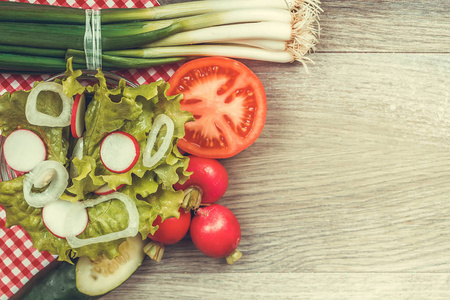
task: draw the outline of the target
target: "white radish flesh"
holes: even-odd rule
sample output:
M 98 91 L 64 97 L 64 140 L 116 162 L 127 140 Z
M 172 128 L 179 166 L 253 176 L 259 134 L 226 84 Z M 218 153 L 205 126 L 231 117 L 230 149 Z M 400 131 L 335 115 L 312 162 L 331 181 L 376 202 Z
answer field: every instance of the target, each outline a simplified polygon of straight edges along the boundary
M 23 192 L 25 201 L 31 206 L 34 207 L 39 208 L 50 202 L 58 200 L 65 190 L 67 188 L 69 176 L 65 167 L 61 163 L 54 161 L 48 160 L 40 163 L 28 173 L 25 176 L 23 183 Z M 33 187 L 37 188 L 46 187 L 43 192 L 37 193 L 32 191 Z
M 164 114 L 159 114 L 155 119 L 148 137 L 147 140 L 143 155 L 143 165 L 148 168 L 150 168 L 157 164 L 163 157 L 169 148 L 171 143 L 174 132 L 174 124 L 172 120 L 168 116 Z M 161 145 L 157 151 L 152 156 L 152 152 L 156 142 L 157 137 L 163 126 L 166 125 L 166 133 L 164 137 Z
M 108 186 L 108 184 L 106 184 L 102 186 L 93 192 L 98 195 L 107 195 L 117 191 L 124 186 L 123 184 L 118 186 L 116 189 L 113 189 Z
M 45 160 L 47 155 L 46 148 L 41 138 L 32 131 L 24 129 L 18 129 L 20 130 L 13 131 L 6 139 L 3 146 L 4 157 L 9 167 L 16 171 L 23 172 L 28 172 L 41 162 Z
M 75 98 L 72 110 L 71 119 L 71 132 L 73 136 L 73 137 L 78 139 L 82 137 L 84 131 L 85 121 L 86 101 L 85 94 L 77 94 Z
M 73 103 L 73 99 L 69 97 L 64 94 L 62 85 L 54 82 L 46 82 L 38 84 L 35 88 L 33 88 L 28 96 L 26 105 L 25 109 L 26 117 L 29 123 L 33 125 L 53 127 L 62 127 L 69 126 L 71 121 L 71 114 Z M 63 108 L 59 116 L 55 117 L 38 111 L 37 108 L 37 99 L 40 92 L 49 91 L 56 93 L 60 96 L 62 103 Z
M 105 167 L 110 171 L 116 173 L 123 173 L 128 171 L 135 165 L 139 158 L 140 152 L 139 145 L 135 138 L 127 133 L 118 131 L 109 134 L 104 138 L 100 147 L 100 157 Z
M 79 202 L 74 203 L 67 201 L 61 200 L 57 200 L 46 204 L 42 210 L 42 216 L 43 222 L 47 229 L 54 235 L 60 238 L 66 238 L 67 234 L 66 229 L 66 225 L 67 219 L 69 215 L 73 215 L 71 226 L 71 233 L 78 235 L 82 233 L 86 228 L 89 220 L 87 211 L 85 207 Z

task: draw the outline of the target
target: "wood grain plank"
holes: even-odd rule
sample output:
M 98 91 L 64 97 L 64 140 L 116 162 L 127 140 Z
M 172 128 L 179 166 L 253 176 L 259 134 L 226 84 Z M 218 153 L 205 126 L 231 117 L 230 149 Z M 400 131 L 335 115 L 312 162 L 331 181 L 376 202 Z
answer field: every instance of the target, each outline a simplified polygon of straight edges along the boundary
M 234 211 L 241 223 L 243 236 L 240 248 L 244 255 L 238 263 L 229 267 L 224 261 L 205 257 L 193 247 L 188 238 L 179 244 L 167 247 L 162 263 L 146 261 L 140 271 L 148 276 L 169 276 L 186 273 L 199 285 L 206 276 L 201 273 L 223 273 L 220 284 L 226 283 L 229 274 L 257 273 L 323 273 L 450 272 L 450 203 L 448 199 L 450 195 L 450 119 L 446 117 L 450 87 L 450 56 L 434 54 L 421 55 L 373 54 L 318 54 L 314 57 L 316 64 L 307 75 L 302 67 L 251 62 L 247 62 L 265 84 L 269 103 L 267 123 L 262 135 L 252 147 L 233 158 L 222 160 L 230 175 L 230 188 L 220 202 Z M 136 283 L 139 291 L 147 288 Z
M 256 274 L 251 273 L 237 274 L 220 274 L 216 273 L 194 275 L 173 273 L 150 276 L 138 273 L 133 276 L 134 283 L 127 282 L 117 289 L 108 299 L 220 299 L 357 299 L 448 299 L 450 274 L 442 274 L 339 274 L 317 273 L 313 274 L 281 274 L 277 273 L 271 274 L 264 273 Z M 134 292 L 140 288 L 139 294 Z
M 448 15 L 450 8 L 450 2 L 439 0 L 423 1 L 393 0 L 369 1 L 351 0 L 329 1 L 323 0 L 322 5 L 324 12 L 321 19 L 321 37 L 318 51 L 335 52 L 375 52 L 448 52 L 450 44 L 450 19 Z

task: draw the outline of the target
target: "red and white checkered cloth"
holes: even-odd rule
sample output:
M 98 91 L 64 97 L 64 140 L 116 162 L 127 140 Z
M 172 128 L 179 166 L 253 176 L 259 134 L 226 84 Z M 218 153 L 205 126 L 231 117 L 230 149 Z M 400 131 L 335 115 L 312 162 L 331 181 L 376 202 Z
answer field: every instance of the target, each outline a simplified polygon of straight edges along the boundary
M 28 235 L 23 229 L 18 226 L 14 226 L 11 228 L 5 228 L 5 223 L 6 213 L 0 205 L 0 300 L 6 300 L 14 294 L 30 279 L 38 272 L 56 258 L 46 252 L 39 252 L 34 248 Z M 158 5 L 157 0 L 42 0 L 16 0 L 16 2 L 28 2 L 38 4 L 48 4 L 58 6 L 68 6 L 86 9 L 91 8 L 143 8 Z M 125 70 L 114 72 L 136 83 L 141 84 L 149 83 L 161 79 L 167 81 L 179 65 L 175 64 L 141 70 Z M 41 81 L 50 77 L 50 75 L 6 74 L 0 74 L 0 95 L 22 89 L 29 90 L 35 81 Z

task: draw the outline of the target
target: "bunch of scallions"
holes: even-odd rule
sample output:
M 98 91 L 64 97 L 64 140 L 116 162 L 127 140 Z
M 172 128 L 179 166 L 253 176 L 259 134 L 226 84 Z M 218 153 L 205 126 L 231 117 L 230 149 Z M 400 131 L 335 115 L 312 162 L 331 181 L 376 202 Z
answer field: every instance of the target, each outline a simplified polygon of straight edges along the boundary
M 306 55 L 314 50 L 319 34 L 319 15 L 321 11 L 319 0 L 198 0 L 147 8 L 101 9 L 101 56 L 103 69 L 137 69 L 172 63 L 203 56 L 218 56 L 283 63 L 298 61 L 304 64 L 311 61 Z M 66 59 L 73 56 L 73 68 L 86 69 L 86 58 L 84 50 L 84 40 L 86 17 L 84 9 L 56 6 L 0 1 L 0 70 L 10 72 L 60 72 L 66 69 Z

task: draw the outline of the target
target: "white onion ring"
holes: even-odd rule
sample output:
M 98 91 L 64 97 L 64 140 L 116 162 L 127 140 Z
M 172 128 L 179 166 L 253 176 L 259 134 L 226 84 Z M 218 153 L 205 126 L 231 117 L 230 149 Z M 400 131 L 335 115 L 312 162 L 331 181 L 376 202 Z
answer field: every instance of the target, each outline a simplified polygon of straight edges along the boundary
M 28 173 L 25 176 L 23 184 L 23 192 L 25 200 L 30 206 L 37 208 L 43 207 L 47 203 L 58 200 L 65 190 L 67 188 L 69 176 L 67 171 L 63 164 L 59 162 L 50 160 L 47 160 L 40 163 Z M 42 193 L 36 193 L 32 192 L 33 186 L 39 188 L 45 187 L 49 183 L 48 187 Z
M 119 231 L 92 238 L 80 239 L 75 236 L 72 225 L 75 221 L 76 214 L 69 214 L 65 224 L 65 229 L 67 233 L 66 239 L 70 247 L 74 248 L 78 248 L 92 244 L 108 242 L 122 238 L 136 236 L 139 228 L 139 213 L 135 204 L 129 196 L 119 192 L 117 192 L 102 196 L 95 199 L 82 201 L 83 207 L 92 207 L 106 201 L 116 199 L 124 203 L 127 211 L 128 211 L 128 225 L 126 229 Z
M 164 155 L 167 151 L 169 149 L 174 132 L 174 124 L 171 118 L 164 114 L 160 114 L 155 118 L 154 123 L 147 139 L 147 142 L 143 154 L 143 165 L 148 168 L 153 167 Z M 152 150 L 155 144 L 157 136 L 161 129 L 164 124 L 167 128 L 166 134 L 163 139 L 163 143 L 152 157 Z
M 63 85 L 53 82 L 45 82 L 39 84 L 32 90 L 28 96 L 25 111 L 28 122 L 33 125 L 55 127 L 60 127 L 69 126 L 71 123 L 71 116 L 73 103 L 73 99 L 67 96 L 63 92 Z M 63 107 L 62 111 L 60 115 L 56 117 L 37 111 L 37 100 L 38 96 L 41 91 L 49 91 L 57 93 L 61 98 L 62 103 Z

